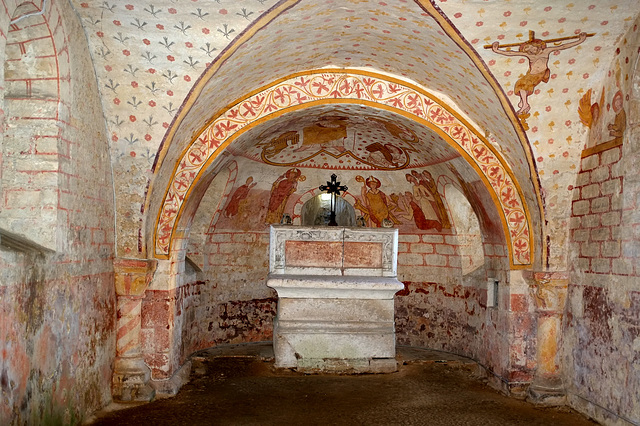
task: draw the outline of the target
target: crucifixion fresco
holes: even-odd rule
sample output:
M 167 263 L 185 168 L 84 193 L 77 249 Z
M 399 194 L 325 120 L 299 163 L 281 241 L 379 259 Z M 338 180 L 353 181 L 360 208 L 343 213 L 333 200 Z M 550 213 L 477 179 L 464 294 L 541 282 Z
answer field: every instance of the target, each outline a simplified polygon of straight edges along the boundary
M 529 31 L 529 40 L 522 43 L 501 44 L 498 42 L 483 47 L 487 49 L 491 48 L 493 52 L 506 56 L 523 56 L 529 61 L 529 68 L 524 76 L 520 77 L 515 84 L 514 91 L 514 95 L 520 97 L 517 113 L 520 118 L 527 118 L 531 107 L 528 101 L 529 96 L 533 94 L 536 87 L 541 83 L 545 83 L 549 81 L 551 74 L 548 64 L 549 57 L 552 53 L 574 47 L 584 42 L 586 38 L 595 35 L 583 32 L 576 36 L 564 37 L 544 40 L 535 38 L 535 31 Z M 510 50 L 511 47 L 518 47 L 518 51 Z M 568 40 L 575 40 L 567 43 L 559 43 Z

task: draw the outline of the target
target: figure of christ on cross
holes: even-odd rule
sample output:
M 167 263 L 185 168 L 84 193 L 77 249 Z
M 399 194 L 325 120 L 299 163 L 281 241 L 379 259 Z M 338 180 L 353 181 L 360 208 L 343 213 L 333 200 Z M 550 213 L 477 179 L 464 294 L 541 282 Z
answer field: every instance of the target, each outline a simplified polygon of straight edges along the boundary
M 583 32 L 576 36 L 558 38 L 546 40 L 536 39 L 534 31 L 529 31 L 529 40 L 523 43 L 506 44 L 502 45 L 496 42 L 490 45 L 485 45 L 484 48 L 491 48 L 493 52 L 506 56 L 523 56 L 527 58 L 529 62 L 529 68 L 526 74 L 518 79 L 514 88 L 514 94 L 520 98 L 518 105 L 517 115 L 521 116 L 527 114 L 531 108 L 527 98 L 533 93 L 536 86 L 542 82 L 548 82 L 551 74 L 548 65 L 549 57 L 551 53 L 577 46 L 586 40 L 586 38 L 594 35 Z M 549 47 L 547 43 L 555 43 L 572 39 L 578 39 L 567 43 L 554 45 Z M 504 50 L 500 50 L 500 48 L 506 48 L 518 46 L 518 51 Z
M 326 192 L 331 195 L 331 203 L 330 220 L 327 226 L 337 226 L 335 208 L 335 197 L 340 195 L 340 193 L 348 190 L 348 186 L 339 184 L 341 183 L 337 181 L 337 175 L 332 173 L 331 177 L 331 181 L 327 181 L 327 185 L 320 185 L 319 189 Z

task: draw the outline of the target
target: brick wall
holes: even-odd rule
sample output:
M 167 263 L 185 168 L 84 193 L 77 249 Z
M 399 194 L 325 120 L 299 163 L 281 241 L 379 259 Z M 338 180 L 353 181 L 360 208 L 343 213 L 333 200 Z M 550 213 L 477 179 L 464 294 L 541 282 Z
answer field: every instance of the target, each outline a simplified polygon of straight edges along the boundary
M 21 44 L 27 54 L 32 43 L 55 48 L 53 60 L 50 51 L 34 59 L 36 64 L 57 63 L 54 83 L 46 76 L 29 73 L 21 79 L 19 64 L 12 64 L 12 73 L 5 74 L 8 80 L 3 109 L 8 110 L 3 133 L 2 230 L 22 236 L 19 247 L 0 243 L 0 395 L 0 424 L 78 424 L 91 413 L 111 401 L 111 370 L 115 353 L 115 305 L 113 265 L 114 247 L 114 205 L 108 148 L 96 81 L 84 33 L 68 2 L 51 0 L 43 16 L 24 19 L 16 26 L 9 26 L 6 10 L 13 12 L 15 4 L 0 9 L 0 35 L 14 37 L 33 22 L 34 26 Z M 20 52 L 21 46 L 9 45 L 6 58 L 12 59 L 11 49 Z M 5 39 L 1 38 L 0 49 L 5 52 Z M 35 37 L 36 32 L 46 32 L 43 38 Z
M 68 70 L 69 58 L 57 53 L 56 42 L 63 46 L 62 33 L 55 21 L 51 24 L 44 16 L 34 16 L 9 26 L 5 50 L 4 73 L 5 82 L 4 103 L 6 126 L 2 143 L 2 179 L 0 183 L 1 198 L 0 209 L 0 227 L 52 250 L 56 249 L 56 225 L 59 194 L 60 157 L 70 158 L 68 147 L 61 143 L 62 134 L 68 115 L 63 107 L 62 96 L 68 95 L 68 88 L 60 85 L 60 71 Z M 67 93 L 61 93 L 65 88 Z
M 623 240 L 631 238 L 631 236 L 624 237 L 621 232 L 623 182 L 622 169 L 619 165 L 622 153 L 622 145 L 610 149 L 592 154 L 582 159 L 580 172 L 577 178 L 572 205 L 571 238 L 578 253 L 575 268 L 587 273 L 627 275 L 637 275 L 640 271 L 635 270 L 630 258 L 634 253 L 623 253 L 621 249 Z
M 593 139 L 605 142 L 585 150 L 573 194 L 571 217 L 571 240 L 569 244 L 571 276 L 563 334 L 563 366 L 565 370 L 570 405 L 604 423 L 640 423 L 640 378 L 638 371 L 640 328 L 640 96 L 640 70 L 638 63 L 640 40 L 640 19 L 636 21 L 627 34 L 620 42 L 605 84 L 607 109 L 616 90 L 622 90 L 627 123 L 622 141 L 613 140 L 607 129 Z

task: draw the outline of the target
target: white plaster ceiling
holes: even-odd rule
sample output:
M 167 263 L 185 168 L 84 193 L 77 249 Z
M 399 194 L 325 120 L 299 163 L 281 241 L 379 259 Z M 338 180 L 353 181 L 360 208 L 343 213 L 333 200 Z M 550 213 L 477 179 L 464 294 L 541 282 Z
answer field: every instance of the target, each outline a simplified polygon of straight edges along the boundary
M 162 142 L 176 117 L 184 118 L 165 161 L 171 163 L 216 112 L 259 87 L 296 72 L 329 66 L 365 68 L 413 81 L 432 93 L 445 95 L 499 149 L 525 188 L 525 195 L 531 202 L 532 180 L 539 177 L 544 191 L 559 191 L 550 202 L 547 211 L 559 224 L 570 207 L 570 194 L 586 133 L 576 110 L 583 94 L 590 88 L 599 94 L 612 67 L 623 67 L 622 77 L 615 84 L 625 86 L 625 52 L 614 47 L 624 45 L 637 25 L 640 4 L 635 0 L 580 1 L 564 0 L 456 1 L 364 0 L 277 2 L 270 0 L 123 0 L 71 0 L 86 30 L 97 75 L 111 145 L 116 189 L 154 179 L 152 169 Z M 519 43 L 528 40 L 529 30 L 546 39 L 571 36 L 583 31 L 596 34 L 579 46 L 555 54 L 549 61 L 550 81 L 540 85 L 530 99 L 532 108 L 523 148 L 517 122 L 512 119 L 518 99 L 512 92 L 516 80 L 528 70 L 526 59 L 500 56 L 483 46 L 492 42 Z M 144 191 L 131 189 L 130 202 L 120 203 L 118 213 L 134 220 L 141 217 L 140 205 L 144 203 Z M 137 235 L 119 237 L 119 245 L 136 247 Z M 184 102 L 194 102 L 187 117 L 179 116 Z M 212 64 L 220 68 L 206 76 L 209 80 L 196 83 Z M 444 18 L 435 18 L 426 12 L 430 7 L 440 10 Z M 526 156 L 530 154 L 537 170 L 532 171 Z M 289 9 L 278 15 L 275 11 L 277 7 Z M 608 108 L 604 120 L 613 118 Z M 279 15 L 270 21 L 263 17 Z

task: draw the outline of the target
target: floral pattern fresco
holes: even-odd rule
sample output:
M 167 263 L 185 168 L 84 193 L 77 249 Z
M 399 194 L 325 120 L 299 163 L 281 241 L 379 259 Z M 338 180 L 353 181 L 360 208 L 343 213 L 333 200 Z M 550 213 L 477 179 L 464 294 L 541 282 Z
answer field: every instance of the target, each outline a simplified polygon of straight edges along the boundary
M 592 75 L 599 81 L 614 59 L 623 62 L 630 57 L 612 49 L 633 26 L 639 8 L 634 0 L 591 2 L 560 1 L 531 3 L 524 2 L 388 1 L 304 2 L 278 3 L 274 0 L 212 1 L 159 0 L 142 3 L 135 1 L 75 0 L 71 2 L 82 20 L 91 47 L 108 129 L 117 188 L 127 195 L 119 204 L 118 219 L 123 234 L 118 239 L 119 253 L 140 256 L 139 229 L 145 197 L 136 189 L 147 186 L 153 175 L 152 168 L 161 143 L 189 93 L 206 70 L 227 48 L 265 13 L 280 4 L 289 7 L 274 23 L 274 31 L 259 31 L 238 50 L 238 61 L 230 69 L 221 68 L 210 96 L 194 106 L 196 114 L 184 124 L 187 135 L 200 128 L 212 105 L 224 105 L 264 84 L 301 69 L 319 68 L 330 65 L 373 68 L 410 79 L 446 96 L 482 130 L 487 130 L 488 141 L 500 149 L 520 180 L 529 172 L 527 153 L 510 144 L 519 137 L 510 123 L 502 119 L 503 107 L 491 86 L 477 70 L 465 47 L 477 53 L 514 111 L 518 110 L 515 83 L 527 73 L 527 58 L 501 56 L 483 47 L 496 41 L 502 44 L 527 42 L 531 31 L 544 40 L 594 33 L 581 44 L 560 52 L 552 52 L 549 58 L 549 82 L 537 85 L 528 99 L 530 106 L 526 136 L 543 191 L 555 191 L 553 196 L 545 199 L 546 231 L 555 250 L 550 265 L 563 265 L 566 221 L 573 183 L 588 128 L 581 123 L 578 106 L 585 93 L 592 88 L 592 104 L 599 99 L 603 87 L 591 84 Z M 451 35 L 439 19 L 431 19 L 432 9 L 441 12 L 464 44 L 460 47 L 448 39 Z M 614 110 L 605 106 L 601 109 L 603 126 L 614 122 Z M 605 103 L 610 105 L 615 91 L 607 91 Z M 624 90 L 628 76 L 622 75 L 620 84 Z
M 182 208 L 186 195 L 202 170 L 215 156 L 225 141 L 243 128 L 262 117 L 293 106 L 323 99 L 343 98 L 372 101 L 413 114 L 446 133 L 457 146 L 471 157 L 493 190 L 500 204 L 512 246 L 512 262 L 518 265 L 527 265 L 531 260 L 530 226 L 525 205 L 509 171 L 495 152 L 453 115 L 433 99 L 397 82 L 391 82 L 365 74 L 331 73 L 324 72 L 316 74 L 303 75 L 268 88 L 233 106 L 211 124 L 189 148 L 182 157 L 170 185 L 161 210 L 156 239 L 156 255 L 167 255 L 173 228 Z

